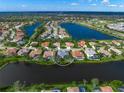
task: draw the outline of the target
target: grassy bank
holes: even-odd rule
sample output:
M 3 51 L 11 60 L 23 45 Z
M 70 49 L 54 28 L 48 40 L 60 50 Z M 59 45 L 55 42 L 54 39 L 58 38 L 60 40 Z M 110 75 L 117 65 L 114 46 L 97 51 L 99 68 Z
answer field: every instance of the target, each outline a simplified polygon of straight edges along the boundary
M 19 83 L 19 81 L 15 82 L 12 86 L 1 88 L 0 89 L 1 92 L 9 92 L 7 91 L 12 92 L 16 92 L 20 91 L 33 92 L 48 91 L 50 91 L 56 88 L 57 89 L 58 89 L 63 92 L 66 92 L 67 91 L 67 87 L 84 87 L 87 92 L 91 92 L 95 90 L 96 87 L 97 89 L 101 87 L 102 86 L 108 86 L 112 87 L 113 91 L 116 92 L 118 91 L 118 88 L 124 85 L 124 83 L 121 81 L 116 80 L 112 81 L 102 82 L 97 79 L 92 79 L 91 81 L 83 80 L 79 82 L 74 82 L 76 81 L 63 83 L 55 84 L 56 83 L 52 84 L 43 84 L 45 83 L 40 84 L 24 85 Z
M 50 60 L 48 61 L 47 59 L 47 61 L 41 58 L 39 59 L 34 59 L 24 56 L 23 57 L 19 56 L 14 56 L 16 57 L 10 57 L 0 58 L 0 69 L 1 69 L 7 65 L 7 64 L 12 63 L 21 62 L 33 64 L 45 65 L 49 65 L 47 66 L 51 65 L 55 65 L 55 62 L 54 62 Z M 79 61 L 77 60 L 74 61 L 73 64 L 101 64 L 110 62 L 114 62 L 123 61 L 124 59 L 124 58 L 121 54 L 121 56 L 117 56 L 113 58 L 103 58 L 99 60 L 85 60 L 87 59 Z M 63 64 L 68 62 L 62 62 Z

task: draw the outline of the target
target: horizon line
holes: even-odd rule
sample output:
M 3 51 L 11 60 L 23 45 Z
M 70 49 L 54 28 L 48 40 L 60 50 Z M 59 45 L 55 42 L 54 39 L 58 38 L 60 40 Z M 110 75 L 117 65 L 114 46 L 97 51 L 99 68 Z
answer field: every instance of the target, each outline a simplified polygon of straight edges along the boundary
M 0 13 L 3 12 L 111 12 L 116 13 L 117 12 L 124 13 L 124 11 L 0 11 Z

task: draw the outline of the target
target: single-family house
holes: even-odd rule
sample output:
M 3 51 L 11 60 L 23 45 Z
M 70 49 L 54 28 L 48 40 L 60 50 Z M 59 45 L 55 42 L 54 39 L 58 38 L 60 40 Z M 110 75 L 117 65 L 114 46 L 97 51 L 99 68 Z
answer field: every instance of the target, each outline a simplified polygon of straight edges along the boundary
M 101 48 L 97 51 L 100 53 L 104 56 L 109 57 L 113 56 L 112 55 L 110 52 L 102 48 Z
M 66 47 L 73 47 L 74 45 L 74 43 L 70 42 L 66 42 L 65 45 L 66 43 Z
M 35 49 L 31 51 L 29 55 L 31 58 L 36 58 L 40 57 L 40 56 L 42 52 L 42 50 L 40 49 Z
M 47 48 L 45 47 L 49 47 L 50 42 L 44 42 L 40 44 L 42 45 L 40 46 Z
M 67 90 L 67 92 L 80 92 L 79 88 L 77 87 L 68 87 Z
M 84 51 L 87 56 L 88 59 L 92 60 L 96 59 L 95 60 L 100 58 L 98 56 L 94 49 L 90 48 L 86 48 Z
M 82 52 L 79 50 L 73 50 L 71 51 L 72 57 L 73 57 L 78 60 L 83 60 L 85 58 L 83 52 Z
M 85 47 L 86 46 L 86 42 L 82 40 L 79 42 L 78 43 L 78 47 Z
M 61 49 L 57 51 L 57 56 L 61 58 L 65 58 L 64 57 L 69 55 L 69 52 L 68 51 L 64 49 Z
M 113 90 L 110 86 L 106 86 L 104 87 L 100 87 L 101 92 L 113 92 Z
M 121 55 L 122 53 L 123 52 L 118 49 L 114 47 L 112 47 L 108 50 L 110 51 L 110 50 L 118 55 Z
M 30 50 L 26 48 L 23 48 L 21 49 L 16 53 L 20 56 L 28 55 L 28 54 Z
M 52 58 L 55 54 L 55 52 L 53 51 L 45 51 L 43 55 L 43 58 L 48 59 Z
M 113 40 L 112 43 L 117 46 L 120 46 L 121 45 L 119 41 L 115 40 Z
M 13 56 L 17 55 L 17 49 L 15 48 L 7 48 L 5 55 L 9 56 Z

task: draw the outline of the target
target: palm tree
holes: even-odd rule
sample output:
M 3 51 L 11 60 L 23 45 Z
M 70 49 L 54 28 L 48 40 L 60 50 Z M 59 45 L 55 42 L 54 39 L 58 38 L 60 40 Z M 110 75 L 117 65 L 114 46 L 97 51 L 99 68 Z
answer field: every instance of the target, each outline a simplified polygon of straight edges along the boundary
M 24 89 L 25 85 L 20 84 L 19 80 L 18 82 L 17 80 L 13 85 L 12 87 L 14 92 L 24 91 Z
M 85 79 L 83 79 L 83 85 L 86 86 L 87 80 Z
M 91 80 L 92 86 L 93 84 L 93 89 L 97 87 L 96 86 L 100 85 L 99 84 L 99 80 L 96 78 L 95 78 Z

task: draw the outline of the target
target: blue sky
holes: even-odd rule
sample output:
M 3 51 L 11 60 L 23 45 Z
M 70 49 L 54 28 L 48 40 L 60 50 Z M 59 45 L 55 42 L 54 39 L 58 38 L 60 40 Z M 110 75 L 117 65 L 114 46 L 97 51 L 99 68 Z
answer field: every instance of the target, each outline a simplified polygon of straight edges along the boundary
M 123 11 L 124 13 L 124 0 L 0 0 L 0 11 Z

